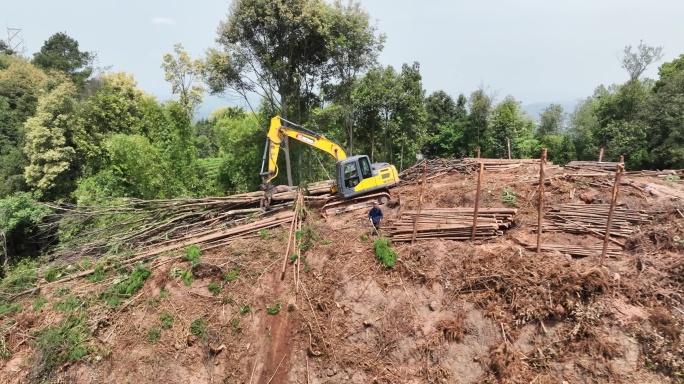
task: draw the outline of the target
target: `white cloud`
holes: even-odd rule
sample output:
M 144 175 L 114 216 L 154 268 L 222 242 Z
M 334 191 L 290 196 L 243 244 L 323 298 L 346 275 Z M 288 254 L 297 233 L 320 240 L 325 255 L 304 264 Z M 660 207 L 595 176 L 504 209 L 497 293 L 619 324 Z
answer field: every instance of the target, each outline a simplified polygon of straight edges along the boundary
M 151 22 L 152 24 L 157 25 L 173 25 L 177 23 L 173 20 L 169 18 L 163 17 L 156 17 L 151 20 Z

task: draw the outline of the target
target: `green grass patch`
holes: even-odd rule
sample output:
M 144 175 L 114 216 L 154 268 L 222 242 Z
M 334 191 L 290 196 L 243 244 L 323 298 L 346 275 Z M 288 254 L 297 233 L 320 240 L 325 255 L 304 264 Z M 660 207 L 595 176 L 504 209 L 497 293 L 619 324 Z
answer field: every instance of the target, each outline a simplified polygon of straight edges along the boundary
M 144 283 L 151 275 L 151 271 L 147 268 L 140 264 L 137 264 L 129 276 L 122 276 L 116 279 L 113 285 L 108 288 L 102 295 L 102 299 L 111 305 L 119 305 L 123 299 L 129 298 L 143 287 Z
M 239 313 L 243 315 L 249 312 L 250 310 L 250 306 L 248 305 L 244 305 L 239 308 Z
M 38 356 L 35 362 L 41 376 L 47 375 L 55 368 L 69 361 L 76 361 L 88 355 L 89 351 L 88 341 L 90 336 L 86 315 L 71 315 L 59 325 L 47 328 L 38 332 L 35 336 L 37 337 L 37 341 L 36 345 L 39 352 L 35 355 Z
M 53 305 L 53 309 L 60 311 L 66 314 L 74 311 L 86 305 L 85 301 L 81 300 L 74 296 L 70 296 L 65 299 L 61 300 L 57 302 Z
M 38 296 L 33 300 L 33 304 L 32 306 L 34 311 L 37 312 L 41 310 L 45 305 L 48 301 L 46 297 L 42 296 Z
M 0 316 L 11 313 L 16 313 L 22 311 L 23 307 L 22 304 L 18 303 L 0 303 Z
M 179 278 L 183 281 L 186 286 L 190 286 L 193 282 L 194 278 L 191 271 L 189 270 L 184 270 L 180 268 L 174 267 L 171 271 L 170 275 L 173 279 Z
M 231 282 L 235 280 L 239 274 L 239 270 L 236 268 L 235 268 L 229 272 L 230 273 L 225 274 L 225 281 L 227 282 Z
M 164 329 L 169 329 L 173 327 L 174 319 L 173 315 L 169 313 L 164 313 L 160 314 L 159 319 L 161 324 L 161 328 Z
M 267 306 L 267 314 L 270 315 L 275 315 L 279 313 L 281 308 L 280 302 L 276 302 L 273 306 Z
M 208 323 L 204 316 L 196 319 L 191 323 L 190 328 L 191 333 L 196 336 L 202 340 L 206 340 Z
M 64 274 L 65 267 L 64 266 L 54 267 L 56 266 L 51 266 L 49 267 L 48 267 L 44 274 L 44 279 L 49 283 L 53 282 L 57 280 L 63 276 Z
M 198 245 L 192 245 L 187 248 L 186 253 L 186 259 L 191 262 L 192 265 L 196 265 L 200 263 L 201 257 L 201 251 Z
M 184 283 L 187 286 L 191 286 L 194 280 L 194 278 L 191 271 L 189 270 L 185 270 L 181 275 L 181 279 Z
M 210 292 L 215 296 L 219 295 L 220 292 L 222 288 L 220 283 L 216 282 L 212 282 L 207 287 Z
M 0 282 L 0 292 L 9 295 L 19 293 L 34 288 L 38 280 L 37 266 L 37 262 L 29 261 L 22 261 L 9 270 L 7 274 Z
M 394 267 L 396 262 L 397 256 L 396 252 L 391 248 L 391 244 L 388 238 L 384 237 L 381 237 L 375 240 L 373 244 L 376 256 L 377 259 L 386 266 L 390 268 Z
M 267 239 L 269 237 L 270 233 L 270 231 L 266 229 L 261 229 L 263 230 L 258 231 L 258 233 L 262 240 L 263 239 Z
M 159 340 L 161 336 L 161 329 L 157 328 L 153 328 L 148 331 L 148 335 L 147 337 L 149 342 L 153 344 L 156 344 Z
M 99 282 L 105 280 L 107 277 L 107 272 L 103 269 L 105 268 L 105 264 L 101 263 L 97 265 L 96 266 L 93 273 L 87 276 L 86 279 L 88 282 L 93 283 Z
M 510 189 L 509 187 L 504 187 L 502 195 L 502 199 L 503 203 L 507 204 L 510 206 L 517 207 L 518 205 L 517 198 L 517 194 Z

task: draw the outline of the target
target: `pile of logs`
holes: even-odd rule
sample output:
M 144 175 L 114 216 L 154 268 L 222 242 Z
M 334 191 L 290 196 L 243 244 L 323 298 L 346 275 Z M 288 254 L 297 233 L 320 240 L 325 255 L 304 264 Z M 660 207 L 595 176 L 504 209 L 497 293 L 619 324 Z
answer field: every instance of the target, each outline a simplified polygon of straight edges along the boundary
M 404 211 L 400 218 L 392 222 L 389 227 L 391 239 L 396 242 L 412 242 L 415 224 L 416 240 L 439 238 L 449 240 L 470 240 L 472 232 L 474 208 L 434 208 L 421 210 L 418 216 L 416 211 Z M 503 234 L 502 230 L 509 228 L 517 211 L 516 209 L 502 208 L 483 208 L 478 211 L 475 239 L 489 239 Z
M 661 178 L 665 178 L 673 176 L 679 176 L 680 178 L 684 178 L 684 170 L 680 169 L 681 170 L 673 170 L 651 171 L 647 170 L 635 171 L 628 171 L 623 174 L 629 175 L 638 176 L 651 176 Z
M 610 204 L 563 204 L 559 205 L 550 206 L 545 210 L 545 214 L 543 226 L 543 231 L 548 232 L 565 232 L 579 234 L 592 234 L 602 239 L 605 237 Z M 642 211 L 632 210 L 622 206 L 617 206 L 615 210 L 611 226 L 610 233 L 611 237 L 620 237 L 625 238 L 632 234 L 634 225 L 650 222 L 652 218 L 650 215 Z M 612 242 L 619 245 L 624 245 L 613 239 Z
M 483 162 L 485 170 L 494 171 L 500 171 L 513 169 L 518 168 L 524 165 L 528 165 L 539 164 L 540 159 L 500 159 L 478 158 L 465 158 L 463 162 L 470 163 L 476 165 Z M 546 164 L 547 168 L 553 164 L 547 161 Z
M 565 165 L 565 169 L 580 170 L 587 169 L 597 171 L 604 171 L 615 172 L 618 164 L 620 163 L 615 162 L 608 162 L 586 161 L 571 161 Z
M 468 173 L 475 172 L 477 167 L 475 164 L 472 164 L 461 159 L 438 159 L 422 160 L 413 166 L 402 171 L 399 175 L 401 181 L 405 182 L 422 181 L 422 176 L 424 168 L 427 164 L 427 180 L 436 178 L 451 172 Z

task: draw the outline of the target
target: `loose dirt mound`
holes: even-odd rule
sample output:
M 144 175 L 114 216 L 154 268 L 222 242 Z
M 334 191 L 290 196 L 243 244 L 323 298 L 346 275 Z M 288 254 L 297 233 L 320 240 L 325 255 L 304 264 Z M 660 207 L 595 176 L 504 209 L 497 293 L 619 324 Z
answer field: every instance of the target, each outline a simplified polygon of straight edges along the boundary
M 537 167 L 531 164 L 509 171 L 484 174 L 482 207 L 517 206 L 514 227 L 495 240 L 476 242 L 433 240 L 393 245 L 400 258 L 391 270 L 378 262 L 373 251 L 373 236 L 363 210 L 325 219 L 310 211 L 300 236 L 305 237 L 299 284 L 294 285 L 293 260 L 286 254 L 288 227 L 260 233 L 258 237 L 205 251 L 195 266 L 180 252 L 161 256 L 145 267 L 151 272 L 141 289 L 117 303 L 111 287 L 135 275 L 134 267 L 122 263 L 100 278 L 50 285 L 33 296 L 22 298 L 20 310 L 0 312 L 2 383 L 36 382 L 243 383 L 527 383 L 678 382 L 684 361 L 682 337 L 684 266 L 684 216 L 679 208 L 682 184 L 645 177 L 625 178 L 618 202 L 632 209 L 654 212 L 655 220 L 634 228 L 619 257 L 602 260 L 597 256 L 574 258 L 559 252 L 533 253 L 519 244 L 536 242 Z M 610 202 L 610 178 L 587 178 L 565 175 L 558 169 L 550 174 L 545 195 L 546 204 L 579 203 L 582 194 L 592 194 L 596 203 Z M 448 173 L 425 185 L 423 208 L 474 206 L 475 176 Z M 384 209 L 387 222 L 399 217 L 403 210 L 417 210 L 420 185 L 416 183 L 392 190 L 401 206 Z M 598 236 L 561 233 L 543 234 L 543 243 L 601 245 Z M 280 265 L 288 257 L 285 281 L 280 281 Z M 644 185 L 661 185 L 654 194 Z M 69 344 L 48 342 L 73 338 Z

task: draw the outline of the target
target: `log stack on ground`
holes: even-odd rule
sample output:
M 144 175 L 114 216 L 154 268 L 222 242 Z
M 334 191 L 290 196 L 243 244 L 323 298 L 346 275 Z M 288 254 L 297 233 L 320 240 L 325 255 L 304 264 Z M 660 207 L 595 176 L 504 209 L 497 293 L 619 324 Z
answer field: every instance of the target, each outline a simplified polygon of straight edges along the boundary
M 562 204 L 548 207 L 545 211 L 543 232 L 564 232 L 578 234 L 594 234 L 600 236 L 605 236 L 605 234 L 610 204 Z M 627 238 L 633 233 L 635 225 L 649 222 L 653 219 L 651 215 L 643 211 L 632 210 L 622 205 L 616 207 L 610 231 L 610 236 Z
M 400 172 L 399 177 L 402 182 L 417 182 L 422 180 L 423 170 L 426 163 L 427 165 L 427 180 L 433 179 L 451 172 L 466 173 L 470 173 L 475 172 L 477 168 L 476 164 L 466 162 L 462 159 L 437 159 L 422 160 L 415 165 Z
M 540 163 L 540 159 L 502 159 L 480 158 L 465 158 L 462 160 L 466 163 L 476 164 L 483 163 L 486 171 L 504 171 L 518 168 L 529 165 L 537 165 Z M 551 162 L 547 161 L 545 168 L 549 169 L 550 167 L 554 167 Z
M 472 231 L 474 208 L 432 208 L 422 210 L 416 220 L 417 211 L 405 211 L 400 218 L 390 223 L 389 229 L 392 242 L 410 242 L 412 238 L 415 224 L 417 240 L 441 238 L 447 240 L 470 240 Z M 475 235 L 475 239 L 489 239 L 503 234 L 503 230 L 509 228 L 518 210 L 506 208 L 479 209 Z
M 619 163 L 615 162 L 606 162 L 584 161 L 571 161 L 565 165 L 565 169 L 572 170 L 591 170 L 598 171 L 615 172 L 616 168 Z

